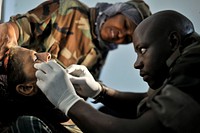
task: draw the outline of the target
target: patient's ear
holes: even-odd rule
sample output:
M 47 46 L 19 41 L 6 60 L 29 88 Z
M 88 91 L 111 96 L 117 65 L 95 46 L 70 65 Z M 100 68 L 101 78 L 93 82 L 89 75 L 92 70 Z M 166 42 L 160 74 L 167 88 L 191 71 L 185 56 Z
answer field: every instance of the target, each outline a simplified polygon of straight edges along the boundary
M 16 91 L 21 95 L 26 96 L 32 96 L 36 94 L 38 90 L 37 85 L 36 87 L 35 83 L 26 83 L 22 84 L 18 84 L 16 87 Z

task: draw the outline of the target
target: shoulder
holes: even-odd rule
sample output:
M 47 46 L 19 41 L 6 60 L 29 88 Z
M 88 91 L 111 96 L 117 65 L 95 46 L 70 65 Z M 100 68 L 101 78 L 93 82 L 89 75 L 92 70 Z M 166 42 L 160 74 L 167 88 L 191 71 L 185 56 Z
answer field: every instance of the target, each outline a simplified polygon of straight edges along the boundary
M 89 7 L 85 4 L 77 0 L 60 0 L 60 10 L 65 10 L 74 9 L 78 9 L 83 11 L 87 11 Z
M 157 95 L 152 99 L 154 100 L 149 101 L 149 104 L 151 108 L 155 113 L 164 126 L 174 130 L 175 131 L 179 132 L 190 131 L 194 133 L 195 132 L 199 132 L 200 129 L 197 121 L 200 121 L 200 107 L 198 102 L 194 100 L 191 96 L 185 93 L 178 88 L 172 85 L 168 84 L 162 88 L 161 93 Z M 190 115 L 187 115 L 189 111 Z

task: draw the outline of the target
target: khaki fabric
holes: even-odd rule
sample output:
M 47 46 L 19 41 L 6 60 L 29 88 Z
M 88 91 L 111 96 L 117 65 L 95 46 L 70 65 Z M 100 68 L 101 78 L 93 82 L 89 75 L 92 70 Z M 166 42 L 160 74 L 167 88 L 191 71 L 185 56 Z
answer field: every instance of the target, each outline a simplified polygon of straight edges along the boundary
M 82 64 L 89 68 L 97 79 L 101 69 L 97 66 L 94 67 L 98 60 L 103 60 L 101 53 L 95 46 L 93 42 L 88 14 L 89 10 L 86 6 L 78 1 L 74 0 L 73 1 L 69 0 L 61 0 L 57 1 L 47 1 L 43 3 L 37 7 L 24 14 L 13 16 L 12 15 L 11 20 L 17 23 L 20 30 L 20 36 L 18 41 L 19 45 L 27 48 L 35 50 L 38 52 L 43 52 L 45 51 L 50 52 L 53 58 L 57 58 L 66 66 L 73 64 Z

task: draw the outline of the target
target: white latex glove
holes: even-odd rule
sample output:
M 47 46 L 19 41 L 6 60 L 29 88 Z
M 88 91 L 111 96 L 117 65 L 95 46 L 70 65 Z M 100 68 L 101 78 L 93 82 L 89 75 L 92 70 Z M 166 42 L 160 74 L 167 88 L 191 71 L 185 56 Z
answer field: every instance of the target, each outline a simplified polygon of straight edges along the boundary
M 76 88 L 76 92 L 80 95 L 85 97 L 89 97 L 93 98 L 97 96 L 101 91 L 102 90 L 101 85 L 97 82 L 95 80 L 87 68 L 83 65 L 72 65 L 67 68 L 69 75 L 70 73 L 69 77 L 71 82 L 75 85 L 79 85 L 81 87 Z
M 52 61 L 46 62 L 38 63 L 33 66 L 37 69 L 38 69 L 35 74 L 37 78 L 37 82 L 36 83 L 37 85 L 42 91 L 46 96 L 52 103 L 53 104 L 67 115 L 69 110 L 77 101 L 81 99 L 76 93 L 74 88 L 72 84 L 69 79 L 65 69 L 63 69 L 60 65 L 55 62 L 55 60 L 50 60 Z

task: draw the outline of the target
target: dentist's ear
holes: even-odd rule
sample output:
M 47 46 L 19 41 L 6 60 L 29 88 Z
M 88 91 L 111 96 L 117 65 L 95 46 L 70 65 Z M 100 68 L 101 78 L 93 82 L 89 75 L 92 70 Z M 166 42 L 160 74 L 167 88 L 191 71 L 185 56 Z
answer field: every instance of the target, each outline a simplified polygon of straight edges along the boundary
M 172 32 L 171 34 L 170 32 L 169 39 L 170 45 L 172 50 L 175 51 L 179 46 L 181 42 L 181 38 L 179 34 L 176 32 Z

